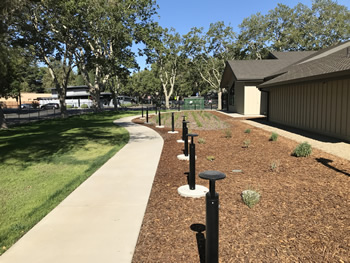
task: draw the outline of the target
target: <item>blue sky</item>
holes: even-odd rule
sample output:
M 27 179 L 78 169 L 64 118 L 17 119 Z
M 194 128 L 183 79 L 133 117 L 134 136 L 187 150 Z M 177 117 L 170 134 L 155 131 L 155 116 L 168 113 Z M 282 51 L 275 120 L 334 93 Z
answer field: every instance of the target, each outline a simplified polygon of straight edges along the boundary
M 210 23 L 214 23 L 218 21 L 224 21 L 226 25 L 230 25 L 237 34 L 239 31 L 238 25 L 243 21 L 243 19 L 259 12 L 266 14 L 269 10 L 274 9 L 279 2 L 292 8 L 300 2 L 310 7 L 312 4 L 312 0 L 230 0 L 157 0 L 157 4 L 159 5 L 158 16 L 155 20 L 163 27 L 169 28 L 174 27 L 179 34 L 183 35 L 189 32 L 192 27 L 203 27 L 206 31 L 209 27 Z M 350 8 L 350 0 L 337 0 L 338 4 L 344 5 Z M 144 68 L 145 64 L 144 59 L 137 58 L 141 68 Z
M 267 14 L 269 10 L 274 9 L 279 2 L 293 8 L 300 2 L 310 7 L 312 4 L 312 0 L 231 0 L 157 0 L 157 4 L 159 5 L 158 14 L 160 18 L 155 20 L 163 27 L 174 27 L 181 35 L 185 34 L 193 27 L 203 27 L 207 29 L 211 23 L 219 21 L 224 21 L 226 25 L 231 24 L 235 32 L 239 31 L 238 25 L 243 21 L 243 19 L 259 12 L 263 14 Z M 337 0 L 338 4 L 344 5 L 350 8 L 350 0 Z

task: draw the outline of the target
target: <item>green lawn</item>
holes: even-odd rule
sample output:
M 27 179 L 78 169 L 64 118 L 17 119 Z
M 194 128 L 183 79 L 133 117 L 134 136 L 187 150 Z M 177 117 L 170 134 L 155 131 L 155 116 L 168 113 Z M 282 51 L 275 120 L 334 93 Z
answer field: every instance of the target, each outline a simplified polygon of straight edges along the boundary
M 120 114 L 113 112 L 75 116 L 64 120 L 60 119 L 50 120 L 12 128 L 0 131 L 0 255 L 6 250 L 68 195 L 128 142 L 129 136 L 127 130 L 113 124 L 113 120 L 119 118 L 136 114 L 136 112 L 124 112 Z

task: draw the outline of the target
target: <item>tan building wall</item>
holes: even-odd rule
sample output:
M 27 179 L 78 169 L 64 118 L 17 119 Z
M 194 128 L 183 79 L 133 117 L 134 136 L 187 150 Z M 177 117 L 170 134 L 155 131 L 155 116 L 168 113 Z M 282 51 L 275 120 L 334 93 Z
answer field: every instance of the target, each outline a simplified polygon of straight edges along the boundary
M 261 92 L 255 87 L 257 86 L 245 86 L 244 89 L 245 90 L 244 95 L 244 114 L 247 115 L 255 115 L 260 114 L 261 96 Z
M 322 81 L 307 82 L 300 84 L 292 84 L 270 89 L 270 106 L 269 117 L 270 121 L 315 132 L 350 141 L 350 78 L 345 79 Z
M 242 82 L 236 82 L 235 85 L 234 103 L 234 107 L 233 112 L 238 112 L 236 113 L 244 114 L 244 83 Z

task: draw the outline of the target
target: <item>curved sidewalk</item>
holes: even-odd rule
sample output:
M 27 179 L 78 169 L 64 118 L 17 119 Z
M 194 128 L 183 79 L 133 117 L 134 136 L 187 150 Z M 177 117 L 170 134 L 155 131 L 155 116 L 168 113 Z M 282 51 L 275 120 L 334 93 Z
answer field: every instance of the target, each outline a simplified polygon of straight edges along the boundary
M 131 122 L 134 117 L 126 117 L 114 122 L 119 125 L 126 128 L 130 134 L 130 141 L 114 156 L 63 201 L 15 244 L 0 257 L 0 263 L 17 263 L 21 262 L 32 263 L 83 263 L 110 262 L 117 263 L 131 262 L 145 211 L 163 146 L 163 140 L 160 135 L 151 129 Z

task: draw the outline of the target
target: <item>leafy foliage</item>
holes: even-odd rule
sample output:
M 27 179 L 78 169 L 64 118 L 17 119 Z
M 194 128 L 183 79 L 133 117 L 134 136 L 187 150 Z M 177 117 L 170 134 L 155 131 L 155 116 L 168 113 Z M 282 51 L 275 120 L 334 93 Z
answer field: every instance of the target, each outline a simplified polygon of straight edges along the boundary
M 306 157 L 310 156 L 312 152 L 312 148 L 310 144 L 306 142 L 300 144 L 294 149 L 293 154 L 294 156 L 299 157 Z
M 272 141 L 277 141 L 278 138 L 278 134 L 274 132 L 272 132 L 272 133 L 269 140 Z
M 242 199 L 245 205 L 246 204 L 249 208 L 253 208 L 260 200 L 260 193 L 254 190 L 244 190 L 241 194 Z

